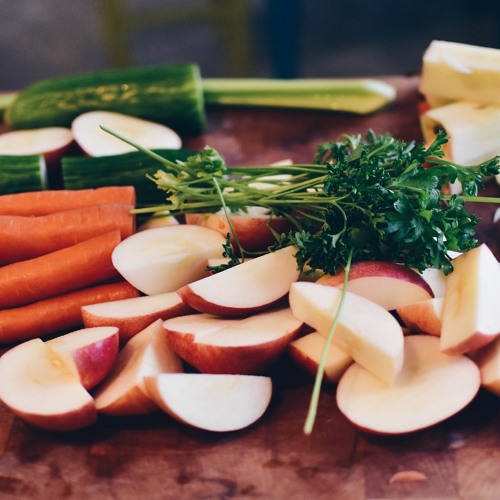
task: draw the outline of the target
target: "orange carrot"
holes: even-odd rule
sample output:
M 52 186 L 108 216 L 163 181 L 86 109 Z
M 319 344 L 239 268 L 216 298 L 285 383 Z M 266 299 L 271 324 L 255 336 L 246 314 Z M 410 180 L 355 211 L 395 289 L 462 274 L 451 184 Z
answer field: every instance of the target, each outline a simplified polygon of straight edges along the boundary
M 24 306 L 11 309 L 0 310 L 0 344 L 9 344 L 51 335 L 83 325 L 81 313 L 81 306 L 135 297 L 139 295 L 138 291 L 127 282 L 121 282 L 97 285 L 29 304 Z
M 63 249 L 35 258 L 0 267 L 0 309 L 16 307 L 91 285 L 108 279 L 118 274 L 112 263 L 111 256 L 113 250 L 121 240 L 120 232 L 116 230 L 84 241 Z
M 0 214 L 5 215 L 22 215 L 26 216 L 45 215 L 50 213 L 101 204 L 110 204 L 117 203 L 130 204 L 135 206 L 136 200 L 135 188 L 132 186 L 110 186 L 93 189 L 71 190 L 50 190 L 18 193 L 14 194 L 9 194 L 0 196 Z
M 118 229 L 123 239 L 131 235 L 135 228 L 135 217 L 130 213 L 134 205 L 116 204 L 105 204 L 58 212 L 42 216 L 22 216 L 0 215 L 0 265 L 10 264 L 18 261 L 30 259 L 61 249 L 102 234 Z

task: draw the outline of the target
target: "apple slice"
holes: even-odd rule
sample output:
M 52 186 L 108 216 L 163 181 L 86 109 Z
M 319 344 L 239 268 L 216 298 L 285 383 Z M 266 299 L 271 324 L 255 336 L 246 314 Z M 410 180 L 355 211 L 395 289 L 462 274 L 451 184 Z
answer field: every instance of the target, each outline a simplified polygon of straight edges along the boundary
M 33 426 L 52 431 L 73 431 L 92 424 L 97 420 L 97 414 L 93 398 L 89 394 L 72 371 L 68 369 L 57 353 L 41 340 L 37 338 L 18 345 L 5 353 L 0 359 L 0 399 L 15 415 Z
M 136 288 L 147 295 L 154 295 L 162 293 L 175 291 L 179 288 L 191 282 L 199 279 L 209 274 L 206 268 L 208 259 L 221 256 L 225 239 L 221 234 L 213 230 L 199 226 L 181 224 L 169 226 L 154 228 L 139 232 L 125 239 L 116 246 L 112 254 L 112 262 L 119 273 Z
M 157 404 L 147 395 L 144 384 L 144 377 L 169 372 L 183 372 L 182 362 L 171 347 L 162 327 L 162 320 L 157 320 L 133 337 L 123 348 L 120 352 L 117 360 L 110 374 L 94 393 L 96 407 L 98 411 L 105 414 L 121 416 L 148 414 L 158 410 Z
M 173 349 L 188 363 L 203 373 L 238 374 L 255 374 L 267 369 L 287 349 L 288 345 L 296 336 L 302 326 L 302 322 L 294 317 L 288 307 L 264 312 L 245 318 L 222 318 L 204 314 L 198 314 L 166 320 L 163 324 Z
M 83 323 L 87 327 L 114 326 L 119 328 L 120 343 L 123 344 L 139 332 L 158 319 L 165 320 L 172 317 L 185 315 L 194 312 L 190 307 L 185 304 L 176 292 L 166 292 L 155 295 L 149 295 L 83 306 L 81 310 Z
M 78 378 L 85 389 L 89 390 L 101 382 L 111 369 L 117 357 L 119 348 L 119 329 L 113 326 L 102 326 L 94 328 L 84 328 L 55 338 L 46 342 L 58 355 L 72 373 Z
M 407 304 L 433 297 L 432 289 L 421 275 L 412 269 L 392 262 L 370 261 L 359 261 L 352 264 L 349 274 L 347 289 L 376 303 L 388 310 L 394 310 Z M 324 285 L 343 287 L 344 270 L 335 275 L 324 275 L 316 281 Z
M 441 318 L 444 301 L 444 297 L 435 297 L 420 301 L 403 306 L 397 309 L 397 314 L 409 330 L 416 332 L 423 333 L 435 336 L 441 336 L 442 323 Z
M 221 272 L 191 283 L 179 289 L 178 293 L 187 304 L 201 312 L 223 316 L 243 316 L 266 309 L 280 300 L 288 293 L 291 284 L 297 280 L 300 275 L 295 257 L 296 247 L 286 247 L 247 261 Z
M 49 169 L 57 165 L 61 158 L 69 152 L 74 142 L 73 136 L 70 129 L 63 127 L 47 127 L 38 129 L 22 130 L 17 130 L 6 132 L 0 135 L 0 155 L 43 155 L 46 163 Z
M 332 342 L 338 347 L 351 356 L 357 362 L 386 383 L 391 383 L 400 371 L 403 361 L 404 349 L 402 328 L 392 314 L 377 304 L 359 295 L 346 291 L 346 296 Z M 292 314 L 327 338 L 339 308 L 342 292 L 341 288 L 308 282 L 297 282 L 291 285 L 289 298 Z
M 100 156 L 115 155 L 135 151 L 134 147 L 108 133 L 99 127 L 104 126 L 113 131 L 118 133 L 148 149 L 179 149 L 181 145 L 181 140 L 178 134 L 171 129 L 161 124 L 116 112 L 104 111 L 90 111 L 80 115 L 72 121 L 71 130 L 75 140 L 85 154 L 95 157 Z
M 272 394 L 272 383 L 270 377 L 246 375 L 208 374 L 185 373 L 181 374 L 163 374 L 156 376 L 145 377 L 145 386 L 152 399 L 168 414 L 175 419 L 194 427 L 215 432 L 228 432 L 242 429 L 256 422 L 265 412 L 270 402 Z
M 470 353 L 470 356 L 479 367 L 481 376 L 481 385 L 487 390 L 500 397 L 500 336 L 497 336 L 495 340 L 476 352 Z
M 305 369 L 309 373 L 314 376 L 316 375 L 326 341 L 325 337 L 318 332 L 312 332 L 289 343 L 289 352 L 290 356 L 297 364 Z M 331 383 L 337 383 L 344 372 L 353 362 L 352 357 L 332 343 L 329 347 L 324 372 L 324 380 Z
M 500 265 L 487 245 L 483 244 L 459 256 L 452 261 L 454 269 L 448 276 L 448 284 L 442 312 L 441 351 L 449 353 L 464 353 L 476 350 L 494 340 L 496 336 L 500 334 Z
M 353 364 L 340 379 L 336 395 L 338 408 L 354 425 L 368 432 L 387 435 L 408 433 L 420 430 L 438 423 L 452 416 L 465 407 L 476 395 L 480 387 L 479 370 L 473 361 L 465 356 L 452 356 L 439 352 L 439 338 L 423 335 L 405 337 L 405 349 L 403 369 L 393 384 L 387 385 L 358 364 Z
M 282 234 L 293 228 L 292 224 L 286 217 L 270 217 L 269 212 L 261 207 L 250 207 L 248 213 L 237 213 L 231 214 L 231 222 L 239 242 L 245 251 L 252 252 L 264 251 L 276 242 L 275 234 Z M 231 230 L 227 218 L 223 212 L 215 213 L 196 213 L 186 214 L 186 223 L 199 225 L 217 230 L 225 237 L 228 233 L 231 234 Z M 235 241 L 233 237 L 232 243 L 236 250 Z

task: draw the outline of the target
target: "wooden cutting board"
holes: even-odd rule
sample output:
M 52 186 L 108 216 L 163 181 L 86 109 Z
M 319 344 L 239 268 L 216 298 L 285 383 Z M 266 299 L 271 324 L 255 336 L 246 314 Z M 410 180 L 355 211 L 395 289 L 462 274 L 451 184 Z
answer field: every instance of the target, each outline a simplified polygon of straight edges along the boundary
M 72 434 L 59 435 L 30 428 L 0 406 L 0 498 L 165 499 L 226 499 L 233 498 L 288 499 L 377 499 L 414 498 L 491 500 L 500 498 L 500 399 L 483 391 L 465 411 L 438 426 L 411 435 L 389 438 L 373 437 L 355 430 L 338 411 L 335 402 L 335 387 L 325 387 L 321 396 L 316 426 L 311 436 L 303 435 L 302 430 L 312 386 L 311 380 L 285 356 L 273 369 L 274 397 L 270 408 L 261 420 L 246 430 L 225 434 L 208 433 L 177 424 L 163 414 L 137 418 L 101 418 L 95 426 Z M 288 110 L 213 109 L 208 111 L 209 127 L 206 135 L 186 141 L 188 147 L 214 146 L 233 165 L 261 164 L 289 158 L 297 162 L 309 162 L 317 144 L 343 133 L 365 133 L 369 128 L 405 139 L 421 139 L 418 117 L 417 77 L 396 77 L 387 79 L 397 86 L 398 98 L 394 104 L 382 111 L 366 117 Z M 500 226 L 492 221 L 494 207 L 481 205 L 470 208 L 482 216 L 479 235 L 480 241 L 487 241 L 500 258 Z M 486 191 L 499 197 L 500 188 L 490 181 Z

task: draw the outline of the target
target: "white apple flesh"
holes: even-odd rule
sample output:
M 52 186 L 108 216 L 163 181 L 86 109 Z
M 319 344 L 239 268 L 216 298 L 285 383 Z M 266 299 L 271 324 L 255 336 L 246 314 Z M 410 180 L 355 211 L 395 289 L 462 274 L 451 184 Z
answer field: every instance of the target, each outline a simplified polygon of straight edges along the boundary
M 76 430 L 92 424 L 97 420 L 97 413 L 93 399 L 81 384 L 79 380 L 60 358 L 56 352 L 40 339 L 34 339 L 16 346 L 1 356 L 0 361 L 0 400 L 17 416 L 31 425 L 42 429 L 63 432 Z
M 392 383 L 401 369 L 404 355 L 403 334 L 402 328 L 392 314 L 379 305 L 365 298 L 350 292 L 345 292 L 346 296 L 332 342 L 349 355 L 357 362 L 386 383 Z M 338 311 L 341 300 L 342 290 L 336 287 L 307 282 L 296 282 L 291 287 L 289 298 L 292 314 L 327 338 Z
M 101 129 L 102 125 L 147 149 L 179 149 L 181 145 L 181 140 L 177 133 L 162 124 L 134 117 L 120 113 L 105 111 L 92 111 L 81 114 L 72 121 L 71 130 L 75 140 L 85 154 L 92 157 L 114 155 L 137 151 L 134 147 Z
M 500 334 L 496 339 L 478 351 L 469 354 L 470 356 L 479 367 L 481 376 L 481 384 L 485 389 L 498 396 L 500 396 Z
M 139 232 L 125 239 L 116 246 L 112 254 L 112 262 L 119 273 L 131 284 L 146 295 L 154 295 L 162 293 L 175 291 L 184 285 L 208 275 L 206 268 L 209 257 L 221 257 L 225 240 L 221 234 L 213 230 L 198 226 L 181 224 L 155 228 Z
M 473 361 L 462 355 L 452 356 L 439 352 L 439 338 L 423 335 L 413 335 L 405 338 L 405 361 L 401 373 L 392 384 L 386 384 L 358 364 L 353 364 L 341 378 L 337 387 L 337 404 L 340 411 L 358 428 L 371 433 L 390 435 L 410 433 L 432 426 L 452 416 L 464 408 L 476 395 L 480 387 L 479 370 Z
M 441 320 L 444 297 L 435 297 L 433 298 L 420 301 L 398 308 L 396 312 L 407 328 L 414 332 L 422 333 L 437 336 L 441 335 L 442 322 Z
M 476 350 L 494 340 L 496 336 L 500 334 L 500 265 L 487 245 L 483 244 L 459 256 L 452 261 L 454 271 L 448 275 L 447 280 L 448 284 L 444 301 L 442 315 L 441 350 L 448 353 L 464 353 Z
M 270 367 L 286 350 L 289 344 L 297 335 L 303 323 L 294 317 L 288 307 L 263 312 L 244 318 L 222 318 L 204 314 L 198 314 L 166 320 L 163 325 L 173 349 L 188 363 L 203 373 L 238 374 L 257 374 Z
M 119 329 L 120 344 L 123 344 L 139 332 L 158 319 L 166 319 L 191 313 L 194 311 L 185 304 L 176 292 L 168 292 L 160 294 L 140 296 L 131 298 L 88 305 L 81 307 L 83 324 L 87 327 L 114 326 Z
M 312 332 L 291 342 L 288 350 L 291 358 L 308 373 L 315 376 L 317 372 L 326 342 L 325 337 L 318 332 Z M 329 347 L 325 365 L 323 378 L 325 382 L 337 383 L 344 372 L 353 362 L 353 358 L 332 343 Z
M 272 391 L 272 383 L 270 378 L 262 376 L 184 373 L 185 374 L 164 374 L 145 378 L 146 389 L 150 395 L 163 410 L 173 418 L 188 425 L 208 431 L 219 432 L 235 431 L 248 427 L 262 417 L 271 401 Z
M 421 275 L 412 269 L 396 263 L 375 261 L 359 261 L 352 264 L 349 273 L 347 290 L 364 297 L 378 304 L 388 310 L 394 310 L 407 304 L 433 297 L 433 292 L 429 285 Z M 340 271 L 335 275 L 325 275 L 319 278 L 317 282 L 325 285 L 343 287 L 344 277 L 344 271 Z
M 300 275 L 295 257 L 296 247 L 286 247 L 247 261 L 221 272 L 191 283 L 179 289 L 178 292 L 184 301 L 194 309 L 204 313 L 225 316 L 242 316 L 251 314 L 268 308 L 287 295 L 291 284 L 297 280 Z
M 132 338 L 119 353 L 118 358 L 110 374 L 97 389 L 94 394 L 96 407 L 100 413 L 119 416 L 126 416 L 148 414 L 158 410 L 158 405 L 147 395 L 144 383 L 144 377 L 170 372 L 183 372 L 182 362 L 171 347 L 163 329 L 161 320 L 157 320 Z
M 91 389 L 104 379 L 111 369 L 117 357 L 119 348 L 119 329 L 110 325 L 92 328 L 84 328 L 55 338 L 46 342 L 58 355 L 67 367 L 87 390 Z

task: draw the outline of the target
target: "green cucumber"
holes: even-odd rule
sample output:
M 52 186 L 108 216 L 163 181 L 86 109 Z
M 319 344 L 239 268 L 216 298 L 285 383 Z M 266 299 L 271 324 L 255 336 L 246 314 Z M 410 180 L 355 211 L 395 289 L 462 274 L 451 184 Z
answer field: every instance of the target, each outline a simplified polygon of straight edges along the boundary
M 78 189 L 95 188 L 105 186 L 130 185 L 135 186 L 138 207 L 161 204 L 165 202 L 165 192 L 158 189 L 157 185 L 146 176 L 155 174 L 161 167 L 158 161 L 142 152 L 135 151 L 128 153 L 110 156 L 94 157 L 62 157 L 62 172 L 64 188 L 69 189 Z M 159 149 L 154 152 L 171 161 L 179 160 L 184 161 L 190 156 L 196 153 L 196 151 L 187 149 Z
M 5 110 L 4 119 L 7 125 L 16 129 L 25 129 L 55 126 L 63 126 L 70 127 L 74 118 L 87 111 L 100 110 L 113 111 L 165 124 L 181 134 L 195 135 L 205 131 L 205 115 L 202 85 L 198 66 L 193 64 L 176 64 L 156 66 L 117 69 L 50 79 L 35 83 L 18 93 L 14 100 Z
M 0 155 L 0 194 L 13 194 L 28 191 L 39 191 L 47 188 L 47 170 L 45 161 L 43 155 Z

